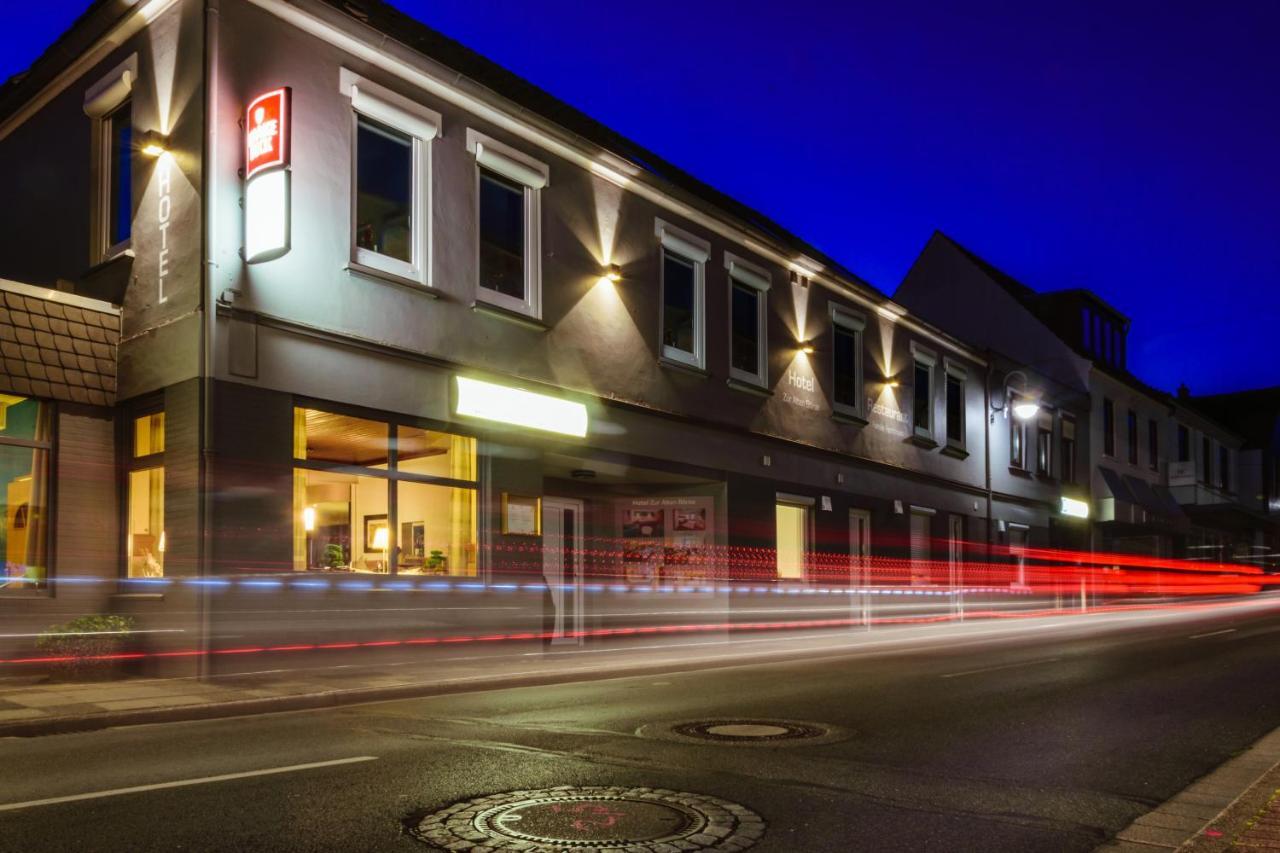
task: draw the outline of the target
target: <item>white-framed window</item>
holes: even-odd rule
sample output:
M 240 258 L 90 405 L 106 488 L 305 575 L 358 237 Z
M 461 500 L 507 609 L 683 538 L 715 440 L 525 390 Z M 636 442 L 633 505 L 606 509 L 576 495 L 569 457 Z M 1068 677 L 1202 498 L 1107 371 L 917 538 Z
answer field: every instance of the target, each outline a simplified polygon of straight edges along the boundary
M 864 318 L 837 305 L 831 304 L 828 309 L 832 326 L 832 404 L 834 412 L 865 419 L 863 337 L 865 326 Z
M 945 434 L 947 447 L 964 450 L 966 444 L 966 393 L 967 371 L 965 367 L 949 359 L 944 359 L 945 395 Z
M 548 166 L 472 129 L 468 129 L 466 144 L 476 161 L 477 240 L 477 300 L 537 319 L 541 318 L 541 191 L 549 182 Z
M 921 439 L 934 440 L 934 385 L 933 374 L 937 364 L 937 355 L 912 341 L 911 348 L 913 363 L 913 402 L 912 406 L 913 422 L 913 434 Z
M 133 133 L 132 92 L 137 76 L 137 55 L 133 53 L 85 92 L 83 108 L 93 123 L 93 160 L 91 167 L 95 178 L 91 217 L 91 251 L 93 264 L 108 260 L 130 250 L 133 212 Z
M 710 243 L 661 220 L 655 220 L 655 232 L 661 243 L 660 353 L 663 358 L 705 370 L 705 267 L 710 255 Z
M 346 69 L 340 69 L 340 91 L 352 103 L 352 167 L 350 255 L 352 266 L 426 286 L 431 286 L 431 141 L 441 132 L 441 115 L 392 91 L 367 80 Z
M 730 321 L 730 378 L 761 387 L 767 386 L 767 336 L 766 325 L 768 292 L 771 282 L 767 270 L 730 253 L 725 252 L 725 264 L 728 274 Z

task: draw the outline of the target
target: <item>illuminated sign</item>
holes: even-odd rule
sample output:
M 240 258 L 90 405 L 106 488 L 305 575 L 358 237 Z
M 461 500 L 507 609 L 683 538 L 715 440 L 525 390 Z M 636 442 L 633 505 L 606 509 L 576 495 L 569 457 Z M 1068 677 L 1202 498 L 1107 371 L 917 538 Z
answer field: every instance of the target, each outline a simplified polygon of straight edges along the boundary
M 290 88 L 284 87 L 266 93 L 254 99 L 247 108 L 244 121 L 245 137 L 245 175 L 247 180 L 266 169 L 290 164 Z
M 506 424 L 584 438 L 588 428 L 588 414 L 585 405 L 568 400 L 464 377 L 456 377 L 458 395 L 456 413 Z
M 1085 519 L 1089 518 L 1090 512 L 1090 508 L 1087 502 L 1066 497 L 1061 497 L 1060 502 L 1060 512 L 1064 515 Z

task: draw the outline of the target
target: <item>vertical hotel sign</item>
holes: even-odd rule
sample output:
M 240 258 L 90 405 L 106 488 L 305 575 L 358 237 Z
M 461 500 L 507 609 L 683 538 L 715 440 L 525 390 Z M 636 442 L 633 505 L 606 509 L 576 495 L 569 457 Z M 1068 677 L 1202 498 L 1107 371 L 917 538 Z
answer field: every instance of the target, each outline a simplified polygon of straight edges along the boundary
M 245 162 L 245 259 L 248 264 L 276 259 L 290 251 L 290 220 L 291 88 L 283 87 L 262 94 L 252 100 L 247 107 L 244 118 Z

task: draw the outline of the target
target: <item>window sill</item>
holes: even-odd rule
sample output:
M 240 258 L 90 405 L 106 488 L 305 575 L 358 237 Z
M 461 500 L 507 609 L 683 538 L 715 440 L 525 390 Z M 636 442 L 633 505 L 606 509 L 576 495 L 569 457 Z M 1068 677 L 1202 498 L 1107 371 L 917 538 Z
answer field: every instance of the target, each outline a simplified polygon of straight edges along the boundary
M 165 601 L 165 593 L 115 593 L 110 596 L 112 600 L 139 601 Z
M 837 411 L 832 412 L 831 419 L 837 422 L 855 426 L 866 426 L 869 422 L 867 419 L 855 414 L 848 412 Z
M 926 449 L 936 449 L 939 445 L 935 440 L 927 436 L 917 434 L 913 434 L 907 438 L 907 442 Z
M 773 396 L 773 392 L 762 385 L 755 383 L 733 378 L 726 379 L 726 384 L 729 388 L 746 393 L 766 398 Z
M 962 460 L 967 458 L 970 454 L 964 447 L 956 444 L 949 443 L 941 449 L 941 454 Z
M 438 298 L 440 294 L 423 282 L 353 261 L 346 263 L 345 268 L 348 272 L 366 278 L 399 285 L 410 288 L 416 292 L 431 298 Z
M 548 331 L 548 326 L 539 319 L 499 306 L 481 300 L 477 300 L 471 304 L 471 309 L 477 313 L 514 323 L 529 329 L 542 332 Z
M 1032 473 L 1028 470 L 1014 465 L 1010 465 L 1008 471 L 1009 469 L 1010 474 L 1027 479 L 1031 479 Z
M 659 366 L 701 377 L 702 378 L 709 378 L 710 374 L 707 370 L 690 364 L 672 359 L 661 355 L 658 359 Z

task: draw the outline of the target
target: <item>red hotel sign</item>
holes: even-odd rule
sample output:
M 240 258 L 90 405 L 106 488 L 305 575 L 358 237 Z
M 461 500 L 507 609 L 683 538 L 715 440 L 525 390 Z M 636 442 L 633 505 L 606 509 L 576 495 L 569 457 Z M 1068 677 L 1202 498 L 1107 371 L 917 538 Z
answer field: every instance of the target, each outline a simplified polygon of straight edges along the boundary
M 260 95 L 247 106 L 245 118 L 245 143 L 246 147 L 245 174 L 246 180 L 263 170 L 282 165 L 288 165 L 290 157 L 290 88 L 284 87 Z

